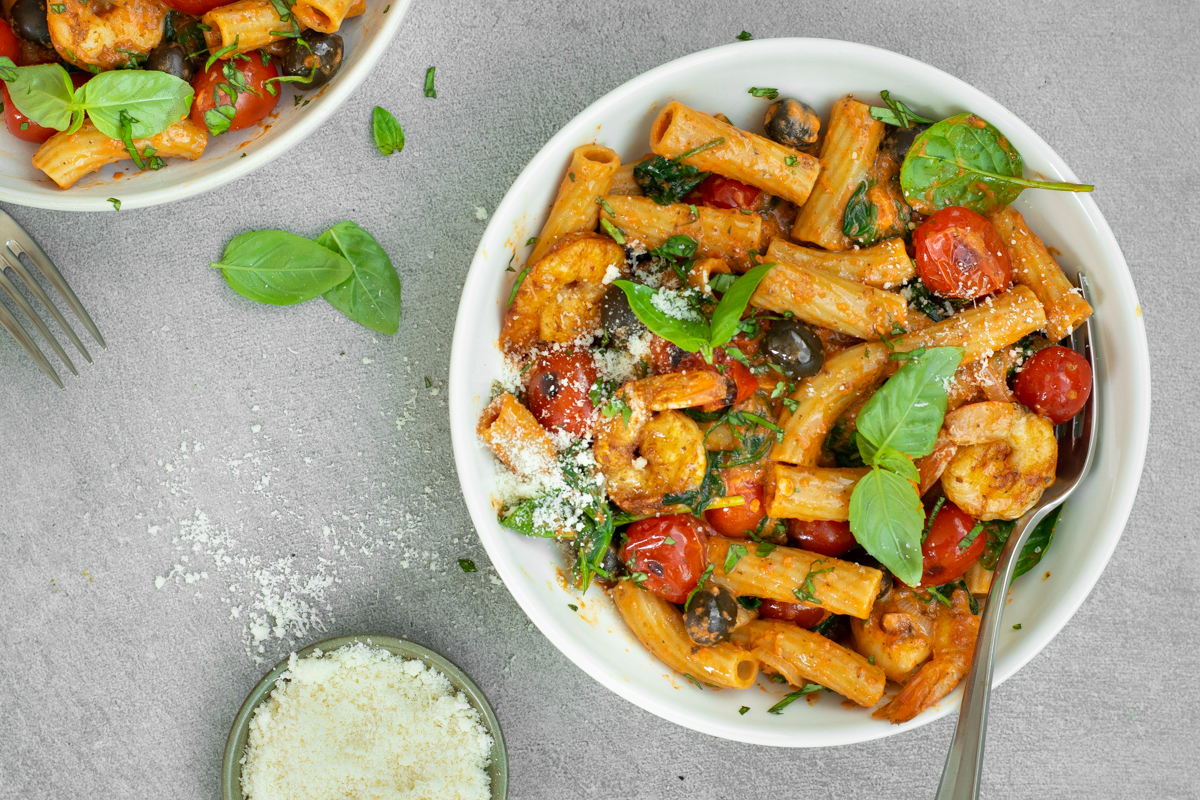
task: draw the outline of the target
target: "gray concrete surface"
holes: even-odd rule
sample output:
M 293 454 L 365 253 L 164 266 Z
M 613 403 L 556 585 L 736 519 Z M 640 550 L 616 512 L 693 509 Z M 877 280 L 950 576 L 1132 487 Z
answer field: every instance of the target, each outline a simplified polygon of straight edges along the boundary
M 954 720 L 874 743 L 826 750 L 789 752 L 728 743 L 675 727 L 608 693 L 559 654 L 494 580 L 461 501 L 451 457 L 444 391 L 453 321 L 462 281 L 483 227 L 474 209 L 493 210 L 520 168 L 560 126 L 602 93 L 667 60 L 729 41 L 744 28 L 759 37 L 805 35 L 862 41 L 922 59 L 981 88 L 1026 120 L 1088 181 L 1129 261 L 1146 316 L 1155 385 L 1151 444 L 1137 504 L 1116 554 L 1090 598 L 1055 642 L 995 694 L 983 796 L 991 798 L 1197 798 L 1198 764 L 1196 522 L 1197 384 L 1193 373 L 1197 226 L 1200 13 L 1193 2 L 938 3 L 727 3 L 705 0 L 474 3 L 467 0 L 419 0 L 378 69 L 329 124 L 267 168 L 217 192 L 158 209 L 84 216 L 8 207 L 62 266 L 111 344 L 60 393 L 6 337 L 0 345 L 0 798 L 215 798 L 225 734 L 243 697 L 270 664 L 296 646 L 343 632 L 380 631 L 412 636 L 451 656 L 479 680 L 498 709 L 512 753 L 512 797 L 916 798 L 933 796 Z M 400 334 L 385 338 L 350 323 L 320 301 L 293 308 L 261 307 L 237 297 L 207 265 L 237 231 L 274 226 L 312 234 L 345 217 L 376 233 L 403 275 L 405 306 Z M 406 127 L 407 150 L 386 162 L 371 149 L 368 118 L 375 104 L 388 106 Z M 255 649 L 248 624 L 270 598 L 291 604 L 299 623 Z M 419 86 L 428 65 L 437 65 L 439 100 L 424 99 Z M 481 572 L 460 572 L 459 557 L 474 559 Z

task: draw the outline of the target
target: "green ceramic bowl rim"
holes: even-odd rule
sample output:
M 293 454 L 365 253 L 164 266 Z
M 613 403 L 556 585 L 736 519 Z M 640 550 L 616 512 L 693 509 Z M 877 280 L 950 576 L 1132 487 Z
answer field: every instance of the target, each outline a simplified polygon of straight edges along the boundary
M 493 740 L 488 771 L 491 780 L 492 800 L 507 800 L 508 754 L 499 722 L 491 705 L 478 685 L 456 664 L 440 654 L 420 644 L 407 639 L 387 635 L 359 634 L 333 638 L 312 644 L 296 652 L 297 657 L 308 657 L 316 648 L 326 653 L 359 642 L 372 646 L 379 647 L 404 658 L 416 659 L 443 674 L 456 690 L 463 692 L 482 717 L 484 725 Z M 249 693 L 232 725 L 225 748 L 221 779 L 223 800 L 246 800 L 241 787 L 241 763 L 249 732 L 249 722 L 259 703 L 268 696 L 279 676 L 286 671 L 289 658 L 283 658 Z

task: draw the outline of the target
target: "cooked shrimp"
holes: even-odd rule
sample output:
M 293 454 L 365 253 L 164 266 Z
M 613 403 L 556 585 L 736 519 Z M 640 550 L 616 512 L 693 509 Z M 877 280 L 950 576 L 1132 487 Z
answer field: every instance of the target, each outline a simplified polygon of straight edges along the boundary
M 961 407 L 946 415 L 944 426 L 948 439 L 959 448 L 947 465 L 941 479 L 943 488 L 949 500 L 965 512 L 979 520 L 1015 520 L 1035 505 L 1045 489 L 1054 482 L 1057 457 L 1057 443 L 1051 422 L 1014 403 L 987 401 Z
M 888 679 L 900 683 L 908 681 L 929 657 L 932 651 L 933 619 L 927 613 L 927 605 L 917 597 L 912 589 L 896 583 L 889 592 L 876 600 L 867 619 L 851 619 L 850 624 L 855 650 L 864 656 L 874 659 L 874 663 L 882 668 Z
M 610 238 L 590 232 L 580 232 L 563 237 L 548 254 L 536 262 L 520 286 L 504 320 L 500 339 L 502 347 L 510 353 L 522 353 L 529 350 L 539 339 L 554 342 L 572 342 L 600 327 L 600 302 L 606 290 L 605 279 L 619 273 L 625 264 L 625 250 Z
M 665 509 L 664 495 L 685 493 L 699 487 L 706 473 L 707 461 L 703 434 L 694 421 L 676 410 L 696 406 L 726 398 L 727 380 L 715 372 L 698 370 L 685 373 L 673 373 L 629 382 L 619 389 L 607 407 L 618 411 L 610 417 L 602 417 L 597 423 L 593 453 L 606 482 L 609 497 L 623 510 L 637 514 L 654 513 Z
M 166 14 L 170 9 L 158 0 L 71 0 L 59 6 L 62 12 L 48 14 L 48 27 L 53 46 L 64 60 L 82 67 L 92 66 L 107 70 L 128 66 L 132 59 L 147 55 L 162 40 Z
M 887 705 L 873 713 L 874 717 L 888 720 L 896 724 L 910 720 L 931 706 L 951 691 L 968 672 L 972 662 L 975 643 L 981 618 L 971 613 L 967 593 L 961 588 L 952 593 L 950 608 L 938 603 L 932 610 L 932 657 Z

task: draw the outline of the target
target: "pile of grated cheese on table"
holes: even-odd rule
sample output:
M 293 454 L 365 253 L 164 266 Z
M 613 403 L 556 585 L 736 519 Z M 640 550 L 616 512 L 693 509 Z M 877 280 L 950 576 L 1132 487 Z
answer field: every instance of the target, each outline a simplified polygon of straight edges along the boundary
M 360 643 L 323 654 L 318 650 L 305 659 L 291 654 L 287 668 L 266 700 L 256 710 L 250 724 L 247 746 L 242 762 L 242 789 L 249 800 L 330 800 L 346 798 L 381 800 L 487 800 L 491 794 L 487 769 L 492 739 L 483 726 L 479 713 L 443 675 L 416 660 L 408 660 L 381 649 Z

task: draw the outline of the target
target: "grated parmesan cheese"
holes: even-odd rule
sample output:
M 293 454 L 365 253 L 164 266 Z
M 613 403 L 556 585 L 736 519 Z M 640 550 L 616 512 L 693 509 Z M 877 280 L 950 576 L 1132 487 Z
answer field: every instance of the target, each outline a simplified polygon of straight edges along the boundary
M 481 723 L 479 712 L 442 675 L 416 660 L 407 660 L 382 649 L 359 643 L 324 654 L 318 650 L 303 660 L 292 652 L 285 672 L 251 719 L 247 747 L 242 760 L 242 788 L 249 800 L 340 800 L 348 797 L 376 800 L 488 800 L 491 786 L 486 770 L 493 741 Z

